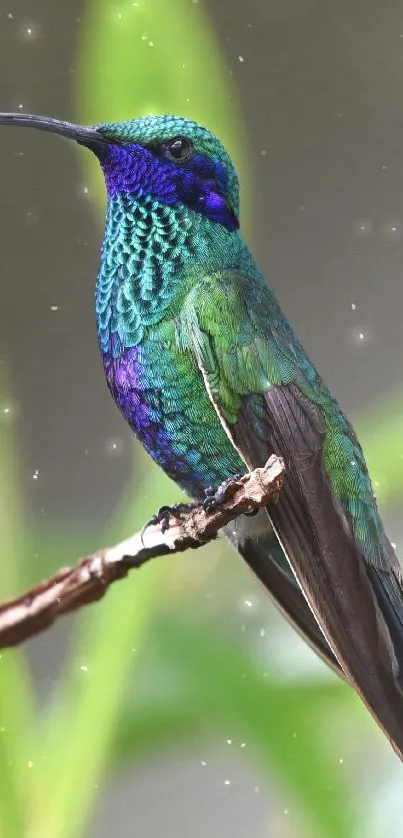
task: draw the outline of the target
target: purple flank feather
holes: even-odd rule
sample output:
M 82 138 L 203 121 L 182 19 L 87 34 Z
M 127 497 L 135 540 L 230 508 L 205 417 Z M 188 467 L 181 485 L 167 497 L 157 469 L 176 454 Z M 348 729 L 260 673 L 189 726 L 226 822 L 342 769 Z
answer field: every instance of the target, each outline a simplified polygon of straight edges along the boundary
M 198 482 L 197 475 L 193 474 L 185 458 L 174 452 L 174 441 L 170 439 L 164 427 L 164 418 L 159 409 L 157 396 L 146 379 L 146 373 L 142 361 L 142 346 L 137 346 L 124 351 L 119 358 L 114 358 L 109 354 L 102 354 L 103 365 L 109 389 L 117 405 L 139 440 L 150 455 L 173 479 L 177 480 L 184 489 L 194 493 Z

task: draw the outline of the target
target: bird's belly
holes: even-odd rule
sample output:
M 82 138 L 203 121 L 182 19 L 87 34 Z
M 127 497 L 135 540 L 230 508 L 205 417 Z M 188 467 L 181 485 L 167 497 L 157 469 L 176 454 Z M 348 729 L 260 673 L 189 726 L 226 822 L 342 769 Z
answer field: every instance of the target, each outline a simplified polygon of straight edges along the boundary
M 103 354 L 103 362 L 109 388 L 116 403 L 143 446 L 155 461 L 192 497 L 199 498 L 203 496 L 205 488 L 218 485 L 233 474 L 247 470 L 245 465 L 226 434 L 206 391 L 202 375 L 189 356 L 173 352 L 151 343 L 126 349 L 117 359 L 107 354 Z

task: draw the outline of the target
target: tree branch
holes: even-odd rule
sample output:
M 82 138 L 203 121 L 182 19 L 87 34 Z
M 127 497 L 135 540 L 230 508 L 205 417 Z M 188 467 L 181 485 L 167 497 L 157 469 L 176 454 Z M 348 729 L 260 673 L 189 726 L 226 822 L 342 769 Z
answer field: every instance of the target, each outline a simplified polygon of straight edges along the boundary
M 265 506 L 276 499 L 281 487 L 284 473 L 283 461 L 273 455 L 264 466 L 226 484 L 221 505 L 206 514 L 202 505 L 169 517 L 169 528 L 165 530 L 161 524 L 153 524 L 113 547 L 103 549 L 91 556 L 83 558 L 73 567 L 61 569 L 49 580 L 43 582 L 25 594 L 0 606 L 0 648 L 17 645 L 50 626 L 61 615 L 79 608 L 102 598 L 112 583 L 125 577 L 131 569 L 140 567 L 153 558 L 198 547 L 215 538 L 219 529 L 241 514 Z

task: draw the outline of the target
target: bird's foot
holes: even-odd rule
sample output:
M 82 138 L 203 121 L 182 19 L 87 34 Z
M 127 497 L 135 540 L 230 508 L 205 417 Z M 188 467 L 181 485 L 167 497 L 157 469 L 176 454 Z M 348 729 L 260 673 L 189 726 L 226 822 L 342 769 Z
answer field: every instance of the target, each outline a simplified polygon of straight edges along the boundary
M 156 525 L 161 525 L 161 532 L 164 533 L 169 529 L 171 518 L 180 519 L 197 506 L 199 505 L 194 502 L 192 503 L 178 503 L 171 506 L 162 506 L 157 513 L 148 520 L 143 526 L 141 532 L 141 540 L 143 537 L 144 533 L 149 526 Z
M 233 484 L 240 480 L 245 475 L 242 473 L 237 473 L 221 483 L 219 487 L 210 487 L 205 490 L 205 498 L 203 504 L 204 512 L 209 513 L 221 507 L 227 498 L 228 492 L 228 488 L 233 486 Z

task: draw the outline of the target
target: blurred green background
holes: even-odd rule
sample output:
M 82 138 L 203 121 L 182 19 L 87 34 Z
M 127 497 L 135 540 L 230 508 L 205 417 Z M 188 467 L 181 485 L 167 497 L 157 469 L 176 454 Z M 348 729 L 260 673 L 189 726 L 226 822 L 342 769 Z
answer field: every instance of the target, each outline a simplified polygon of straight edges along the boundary
M 403 18 L 399 2 L 343 0 L 337 4 L 307 0 L 200 1 L 196 0 L 73 0 L 68 4 L 25 0 L 2 7 L 0 30 L 0 109 L 37 112 L 92 123 L 153 112 L 178 112 L 200 121 L 219 133 L 236 161 L 242 181 L 242 225 L 300 338 L 359 429 L 391 538 L 399 544 L 402 538 L 403 450 L 402 330 L 403 172 L 401 91 L 403 74 Z M 144 838 L 253 838 L 380 838 L 403 835 L 401 766 L 359 702 L 311 653 L 282 620 L 237 556 L 220 543 L 196 552 L 154 562 L 112 589 L 105 600 L 18 649 L 0 656 L 0 838 L 101 838 L 140 835 Z M 5 130 L 1 134 L 0 258 L 2 282 L 0 357 L 0 600 L 17 592 L 86 552 L 133 532 L 161 505 L 178 500 L 178 491 L 141 453 L 108 396 L 97 355 L 92 298 L 101 236 L 104 195 L 97 165 L 90 155 L 55 137 Z

